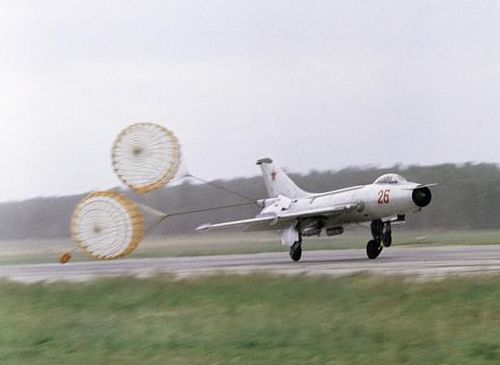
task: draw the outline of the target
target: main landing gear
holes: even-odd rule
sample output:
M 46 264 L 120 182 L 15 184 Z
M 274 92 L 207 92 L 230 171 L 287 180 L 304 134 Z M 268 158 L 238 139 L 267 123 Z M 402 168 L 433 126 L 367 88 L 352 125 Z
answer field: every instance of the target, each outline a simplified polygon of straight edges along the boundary
M 392 234 L 391 223 L 389 222 L 384 223 L 379 219 L 377 220 L 373 220 L 371 224 L 371 231 L 373 239 L 368 242 L 366 247 L 368 259 L 376 259 L 379 255 L 384 247 L 390 247 L 392 243 Z
M 291 259 L 296 262 L 300 261 L 302 254 L 302 246 L 303 236 L 301 224 L 299 221 L 295 226 L 290 227 L 289 230 L 283 233 L 283 238 L 285 242 L 289 241 L 289 248 L 290 246 L 289 252 Z
M 290 248 L 290 257 L 291 257 L 293 261 L 297 262 L 301 259 L 302 253 L 302 246 L 301 248 L 302 243 L 302 239 L 300 236 L 300 240 L 295 242 Z
M 298 240 L 294 242 L 292 246 L 290 248 L 290 257 L 291 257 L 293 261 L 297 262 L 301 259 L 302 253 L 302 245 L 303 237 L 301 227 L 299 223 L 296 228 L 297 232 Z

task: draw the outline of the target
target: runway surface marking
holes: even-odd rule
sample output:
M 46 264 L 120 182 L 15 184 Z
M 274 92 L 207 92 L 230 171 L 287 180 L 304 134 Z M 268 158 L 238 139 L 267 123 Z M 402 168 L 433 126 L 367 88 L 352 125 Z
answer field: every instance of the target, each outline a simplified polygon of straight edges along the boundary
M 367 260 L 365 250 L 308 251 L 305 247 L 302 261 L 298 263 L 292 262 L 287 252 L 235 255 L 157 258 L 153 259 L 136 259 L 130 258 L 116 261 L 104 262 L 93 261 L 65 264 L 47 264 L 0 266 L 0 278 L 25 283 L 63 281 L 81 282 L 103 277 L 133 276 L 140 277 L 148 277 L 159 274 L 167 274 L 179 278 L 224 273 L 246 274 L 263 272 L 276 274 L 295 275 L 295 274 L 344 276 L 364 272 L 383 275 L 407 275 L 422 279 L 430 279 L 444 277 L 451 275 L 462 275 L 500 273 L 500 245 L 482 246 L 414 247 L 401 248 L 393 247 L 384 250 L 376 260 Z

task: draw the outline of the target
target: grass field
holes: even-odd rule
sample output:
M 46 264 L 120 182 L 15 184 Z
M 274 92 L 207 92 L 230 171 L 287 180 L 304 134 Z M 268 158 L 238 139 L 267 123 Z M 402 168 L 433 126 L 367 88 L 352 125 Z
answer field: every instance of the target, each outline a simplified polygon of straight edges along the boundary
M 151 236 L 146 238 L 132 256 L 136 258 L 178 256 L 219 255 L 228 254 L 286 251 L 280 244 L 280 237 L 274 232 L 234 233 L 224 232 L 222 233 L 196 234 L 179 236 Z M 423 246 L 500 244 L 500 231 L 413 231 L 396 228 L 394 232 L 394 246 Z M 49 240 L 1 241 L 2 254 L 0 256 L 0 264 L 10 264 L 56 262 L 61 253 L 73 249 L 75 245 L 68 239 Z M 348 231 L 341 236 L 314 238 L 306 238 L 304 244 L 304 250 L 364 248 L 370 236 L 369 230 L 361 228 L 353 231 Z M 79 250 L 74 250 L 74 261 L 89 260 Z
M 179 281 L 163 278 L 141 280 L 128 278 L 97 281 L 82 285 L 62 283 L 25 286 L 6 282 L 0 284 L 0 364 L 173 364 L 368 364 L 372 365 L 383 364 L 500 364 L 500 277 L 456 279 L 422 283 L 395 278 L 379 278 L 364 276 L 337 279 L 323 278 L 252 276 L 228 276 Z

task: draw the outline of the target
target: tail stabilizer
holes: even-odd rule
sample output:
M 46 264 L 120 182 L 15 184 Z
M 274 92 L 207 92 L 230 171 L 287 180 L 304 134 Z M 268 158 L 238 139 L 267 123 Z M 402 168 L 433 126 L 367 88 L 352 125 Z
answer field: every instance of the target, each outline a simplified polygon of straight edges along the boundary
M 283 195 L 289 198 L 300 198 L 311 194 L 306 192 L 297 186 L 288 176 L 284 171 L 269 158 L 264 158 L 257 161 L 257 165 L 261 167 L 263 179 L 270 198 L 278 197 L 279 195 Z

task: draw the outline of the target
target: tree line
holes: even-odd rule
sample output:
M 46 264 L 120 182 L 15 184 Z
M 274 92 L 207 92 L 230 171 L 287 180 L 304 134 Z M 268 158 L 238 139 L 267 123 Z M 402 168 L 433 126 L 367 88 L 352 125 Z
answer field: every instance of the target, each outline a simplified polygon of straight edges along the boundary
M 458 165 L 454 164 L 444 164 L 433 166 L 394 166 L 390 168 L 348 168 L 337 171 L 311 171 L 306 174 L 290 174 L 291 178 L 305 190 L 313 192 L 322 192 L 351 186 L 371 183 L 380 175 L 391 172 L 403 175 L 410 181 L 425 183 L 438 183 L 439 187 L 433 188 L 433 201 L 423 214 L 416 214 L 408 217 L 409 228 L 470 229 L 500 229 L 500 168 L 494 164 L 478 164 L 468 163 Z M 166 188 L 145 196 L 136 196 L 128 192 L 123 192 L 136 201 L 167 213 L 174 214 L 231 205 L 249 203 L 244 199 L 228 190 L 256 199 L 266 198 L 266 191 L 261 176 L 214 181 L 210 184 L 201 184 L 187 180 L 182 184 Z M 72 212 L 77 202 L 86 195 L 82 194 L 74 196 L 33 199 L 21 202 L 12 202 L 0 204 L 0 239 L 61 238 L 70 236 L 69 224 Z M 190 233 L 200 224 L 209 222 L 213 223 L 223 221 L 251 217 L 258 213 L 259 209 L 255 204 L 191 214 L 172 216 L 154 230 L 157 234 L 177 234 Z

